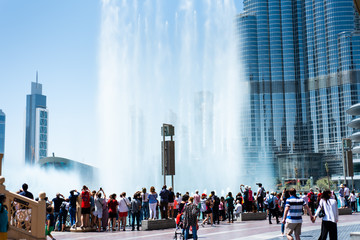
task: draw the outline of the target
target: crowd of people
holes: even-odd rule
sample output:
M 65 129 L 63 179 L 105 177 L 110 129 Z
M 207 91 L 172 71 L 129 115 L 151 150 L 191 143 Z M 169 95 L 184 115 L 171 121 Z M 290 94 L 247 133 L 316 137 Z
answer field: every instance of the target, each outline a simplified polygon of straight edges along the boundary
M 281 224 L 281 233 L 289 239 L 293 239 L 292 234 L 295 234 L 296 239 L 300 239 L 302 216 L 308 215 L 313 223 L 319 216 L 323 218 L 320 239 L 325 239 L 328 233 L 331 239 L 337 239 L 336 224 L 338 220 L 338 200 L 341 208 L 352 207 L 352 211 L 357 211 L 355 191 L 350 191 L 346 184 L 341 184 L 338 196 L 329 190 L 321 191 L 320 189 L 297 193 L 295 189 L 285 189 L 280 193 L 267 191 L 259 182 L 257 190 L 253 191 L 250 186 L 240 185 L 240 191 L 234 196 L 231 191 L 224 196 L 219 196 L 213 191 L 208 195 L 197 190 L 191 196 L 189 192 L 182 194 L 178 192 L 174 193 L 173 189 L 164 185 L 158 194 L 155 187 L 151 185 L 149 193 L 145 187 L 128 197 L 126 191 L 119 194 L 113 193 L 107 196 L 102 187 L 97 191 L 91 191 L 85 184 L 80 191 L 71 190 L 68 197 L 59 193 L 51 200 L 46 197 L 46 235 L 53 239 L 52 231 L 64 231 L 68 228 L 80 228 L 86 230 L 96 229 L 96 231 L 126 231 L 126 226 L 130 227 L 132 231 L 140 230 L 141 220 L 175 219 L 178 225 L 182 226 L 185 239 L 187 239 L 191 228 L 194 239 L 197 239 L 197 228 L 208 225 L 214 227 L 224 221 L 231 224 L 238 218 L 242 212 L 267 212 L 269 225 L 274 217 L 277 224 Z M 6 197 L 2 194 L 0 198 L 0 223 L 7 221 L 3 216 L 7 215 L 7 209 L 4 204 Z M 34 199 L 33 194 L 29 192 L 27 184 L 23 184 L 22 189 L 17 193 L 27 198 Z M 6 232 L 3 223 L 0 227 L 0 234 Z M 69 215 L 71 221 L 67 221 Z

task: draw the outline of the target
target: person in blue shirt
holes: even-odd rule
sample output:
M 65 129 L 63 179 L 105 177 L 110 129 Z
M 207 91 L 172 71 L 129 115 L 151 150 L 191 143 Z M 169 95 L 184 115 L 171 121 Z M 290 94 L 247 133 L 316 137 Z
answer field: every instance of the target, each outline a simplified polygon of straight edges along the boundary
M 7 208 L 5 205 L 6 196 L 4 194 L 0 194 L 0 239 L 7 239 L 8 223 L 8 213 Z
M 54 229 L 55 225 L 55 220 L 53 212 L 53 208 L 52 207 L 48 207 L 46 210 L 47 212 L 46 219 L 45 232 L 45 236 L 49 236 L 52 240 L 56 240 L 55 239 L 51 234 L 51 233 Z

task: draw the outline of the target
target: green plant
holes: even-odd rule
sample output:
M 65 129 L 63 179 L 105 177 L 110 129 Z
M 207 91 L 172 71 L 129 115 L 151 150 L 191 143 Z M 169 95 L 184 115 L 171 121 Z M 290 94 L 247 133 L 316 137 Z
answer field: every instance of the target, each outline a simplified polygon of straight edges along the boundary
M 327 177 L 323 177 L 323 178 L 318 179 L 316 182 L 317 187 L 320 189 L 325 190 L 323 189 L 328 189 L 329 187 L 329 181 Z M 333 188 L 335 184 L 336 183 L 330 180 L 330 188 L 333 189 Z

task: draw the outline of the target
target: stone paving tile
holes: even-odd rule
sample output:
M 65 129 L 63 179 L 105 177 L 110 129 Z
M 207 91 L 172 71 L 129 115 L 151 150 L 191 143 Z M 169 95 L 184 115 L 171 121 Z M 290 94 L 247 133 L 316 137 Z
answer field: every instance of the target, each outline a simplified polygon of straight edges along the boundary
M 199 232 L 199 240 L 225 239 L 228 240 L 262 240 L 266 239 L 277 240 L 285 240 L 285 237 L 280 237 L 280 225 L 275 224 L 269 225 L 267 220 L 263 220 L 261 221 L 237 222 L 233 224 L 230 224 L 223 222 L 215 227 L 206 226 L 205 228 L 200 227 Z M 111 240 L 115 239 L 130 240 L 140 239 L 153 240 L 158 240 L 173 239 L 174 235 L 175 229 L 169 229 L 165 230 L 143 231 L 130 231 L 122 232 L 84 233 L 54 232 L 53 236 L 58 240 L 78 240 L 82 239 L 91 240 L 99 239 L 104 240 Z M 360 231 L 360 214 L 357 214 L 339 217 L 338 233 L 339 233 L 339 240 L 348 240 L 350 232 Z M 302 230 L 303 233 L 301 237 L 306 240 L 317 240 L 320 234 L 321 220 L 313 224 L 308 217 L 304 217 L 304 219 Z
M 338 239 L 341 240 L 350 240 L 350 233 L 353 232 L 360 232 L 360 225 L 356 224 L 356 225 L 343 226 L 339 226 L 338 229 Z M 308 240 L 318 240 L 318 239 L 320 235 L 320 229 L 316 230 L 302 232 L 301 237 L 301 239 Z M 284 237 L 278 237 L 274 238 L 269 239 L 271 240 L 282 240 L 287 239 Z

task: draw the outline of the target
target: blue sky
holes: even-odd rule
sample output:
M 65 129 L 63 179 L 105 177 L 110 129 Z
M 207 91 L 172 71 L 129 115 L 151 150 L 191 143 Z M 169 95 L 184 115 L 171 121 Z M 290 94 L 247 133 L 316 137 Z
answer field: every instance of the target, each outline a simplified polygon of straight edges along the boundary
M 0 0 L 0 108 L 6 113 L 6 132 L 5 153 L 7 162 L 18 163 L 23 161 L 24 153 L 24 133 L 26 94 L 30 93 L 31 81 L 35 81 L 36 71 L 39 71 L 39 82 L 43 84 L 43 94 L 47 96 L 47 103 L 50 114 L 49 127 L 49 155 L 54 151 L 56 155 L 84 162 L 91 162 L 91 150 L 96 148 L 97 129 L 96 114 L 98 75 L 98 65 L 99 37 L 101 21 L 101 1 L 89 0 L 71 0 L 51 1 L 39 0 L 35 1 L 19 0 Z M 174 14 L 168 9 L 178 5 L 182 1 L 169 0 L 157 1 L 157 3 L 164 4 L 163 11 Z M 242 6 L 242 0 L 236 0 L 235 4 L 240 13 Z M 156 4 L 156 0 L 149 2 Z

